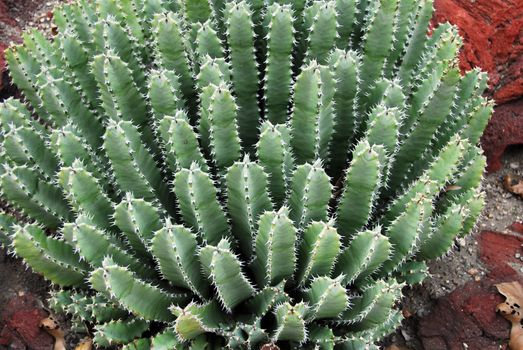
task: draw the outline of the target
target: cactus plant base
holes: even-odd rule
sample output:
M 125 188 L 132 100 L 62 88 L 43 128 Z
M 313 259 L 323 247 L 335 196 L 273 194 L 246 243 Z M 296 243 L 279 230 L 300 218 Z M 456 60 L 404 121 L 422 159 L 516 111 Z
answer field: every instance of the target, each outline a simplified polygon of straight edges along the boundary
M 283 348 L 368 349 L 398 326 L 403 318 L 398 306 L 403 286 L 420 283 L 428 275 L 427 261 L 446 255 L 457 237 L 466 236 L 474 226 L 485 200 L 480 185 L 485 160 L 477 144 L 492 111 L 492 103 L 482 96 L 487 77 L 476 69 L 461 76 L 455 60 L 461 44 L 456 28 L 444 23 L 426 37 L 433 4 L 427 0 L 341 0 L 306 2 L 174 0 L 82 0 L 56 9 L 54 19 L 60 34 L 51 42 L 35 31 L 25 34 L 23 43 L 7 50 L 10 76 L 24 94 L 24 100 L 6 100 L 0 108 L 0 194 L 25 217 L 22 223 L 6 214 L 0 215 L 0 241 L 56 286 L 49 300 L 52 309 L 72 315 L 76 325 L 94 327 L 94 341 L 100 348 L 118 344 L 128 348 L 254 349 L 272 341 Z

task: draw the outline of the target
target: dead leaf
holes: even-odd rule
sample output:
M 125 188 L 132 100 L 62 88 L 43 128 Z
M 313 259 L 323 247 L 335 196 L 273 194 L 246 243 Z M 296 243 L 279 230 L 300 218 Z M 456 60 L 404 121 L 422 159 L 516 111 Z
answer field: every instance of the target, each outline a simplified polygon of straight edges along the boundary
M 475 282 L 477 282 L 481 281 L 481 277 L 479 276 L 475 276 L 474 278 Z
M 91 338 L 85 337 L 87 338 L 82 339 L 79 344 L 75 347 L 75 350 L 91 350 L 93 345 L 93 341 Z
M 44 328 L 47 332 L 55 338 L 54 350 L 66 350 L 65 342 L 64 338 L 65 334 L 58 324 L 51 316 L 40 321 L 40 327 Z
M 446 187 L 444 191 L 446 192 L 453 191 L 461 190 L 462 188 L 461 186 L 455 185 L 450 185 Z
M 523 179 L 510 174 L 505 176 L 503 181 L 503 185 L 506 190 L 523 198 Z
M 503 283 L 496 285 L 498 292 L 506 298 L 505 302 L 497 305 L 496 311 L 501 313 L 504 317 L 512 323 L 509 345 L 511 350 L 523 350 L 523 328 L 522 324 L 523 316 L 523 288 L 518 282 L 514 281 L 515 282 Z
M 407 319 L 408 318 L 412 317 L 413 315 L 411 311 L 407 308 L 403 308 L 402 311 L 403 317 Z

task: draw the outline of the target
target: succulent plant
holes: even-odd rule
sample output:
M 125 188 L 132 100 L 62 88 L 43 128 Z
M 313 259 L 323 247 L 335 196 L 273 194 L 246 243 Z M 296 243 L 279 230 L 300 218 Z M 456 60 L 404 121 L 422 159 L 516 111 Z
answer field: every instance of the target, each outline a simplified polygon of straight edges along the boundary
M 402 322 L 399 302 L 403 285 L 421 282 L 428 272 L 425 261 L 445 255 L 457 237 L 470 233 L 484 204 L 480 184 L 485 161 L 477 142 L 492 112 L 492 104 L 482 96 L 487 76 L 476 69 L 461 75 L 456 62 L 461 40 L 455 27 L 443 23 L 426 35 L 433 9 L 431 0 L 232 1 L 214 0 L 79 0 L 56 9 L 53 17 L 59 33 L 51 41 L 35 30 L 24 35 L 24 43 L 6 51 L 10 75 L 23 94 L 23 102 L 12 99 L 3 102 L 0 113 L 2 151 L 1 194 L 12 210 L 0 215 L 0 241 L 56 286 L 49 301 L 56 310 L 71 314 L 77 327 L 93 328 L 97 345 L 126 344 L 126 349 L 219 349 L 254 349 L 270 343 L 281 348 L 368 349 Z

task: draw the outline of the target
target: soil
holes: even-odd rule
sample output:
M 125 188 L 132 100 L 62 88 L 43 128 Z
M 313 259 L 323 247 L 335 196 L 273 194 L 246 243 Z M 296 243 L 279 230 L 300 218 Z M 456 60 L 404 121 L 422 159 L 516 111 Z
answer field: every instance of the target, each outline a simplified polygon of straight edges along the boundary
M 48 283 L 45 282 L 42 277 L 33 273 L 24 266 L 19 259 L 15 258 L 7 253 L 5 249 L 0 248 L 0 274 L 1 278 L 0 289 L 0 314 L 2 314 L 3 308 L 9 300 L 18 295 L 24 293 L 29 292 L 41 298 L 42 302 L 45 300 L 48 289 Z
M 59 2 L 65 2 L 65 0 L 52 0 L 48 1 L 36 0 L 3 0 L 7 9 L 7 16 L 15 22 L 13 23 L 5 23 L 0 21 L 0 38 L 8 43 L 10 41 L 14 41 L 18 42 L 20 31 L 23 31 L 28 28 L 38 28 L 36 29 L 47 31 L 51 24 L 51 11 Z

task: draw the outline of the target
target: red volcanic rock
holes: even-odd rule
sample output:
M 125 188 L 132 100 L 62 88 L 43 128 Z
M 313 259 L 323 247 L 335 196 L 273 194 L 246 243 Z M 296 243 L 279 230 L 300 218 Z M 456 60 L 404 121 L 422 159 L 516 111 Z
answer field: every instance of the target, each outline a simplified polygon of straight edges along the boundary
M 515 258 L 516 253 L 521 252 L 522 237 L 507 235 L 495 232 L 482 231 L 479 238 L 480 250 L 480 257 L 490 271 L 488 275 L 478 282 L 472 281 L 457 289 L 450 294 L 438 300 L 432 313 L 421 320 L 419 326 L 419 334 L 425 348 L 433 350 L 457 349 L 462 350 L 467 343 L 469 349 L 496 350 L 501 348 L 506 350 L 509 337 L 510 325 L 504 318 L 495 312 L 496 305 L 503 301 L 503 297 L 497 292 L 495 285 L 502 282 L 517 281 L 523 283 L 523 277 L 511 267 L 514 266 L 523 266 L 520 260 Z
M 523 266 L 522 261 L 515 257 L 515 255 L 522 252 L 523 237 L 519 235 L 515 236 L 489 231 L 482 231 L 479 238 L 480 250 L 480 257 L 489 269 L 489 276 L 502 282 L 508 282 L 510 278 L 514 279 L 523 280 L 513 268 L 513 266 Z
M 465 44 L 461 54 L 461 68 L 467 70 L 473 67 L 480 67 L 489 73 L 491 86 L 491 94 L 498 103 L 503 103 L 523 95 L 523 0 L 435 0 L 435 22 L 449 22 L 456 25 L 464 39 Z
M 463 343 L 467 344 L 469 349 L 498 350 L 500 341 L 509 338 L 509 325 L 503 318 L 495 313 L 496 304 L 504 300 L 493 291 L 494 299 L 486 298 L 483 283 L 470 282 L 461 289 L 455 291 L 446 297 L 439 299 L 432 313 L 419 322 L 419 335 L 425 349 L 436 350 L 460 350 L 464 349 Z M 489 332 L 484 334 L 486 326 Z M 471 309 L 465 308 L 474 305 Z
M 498 171 L 502 166 L 501 157 L 506 148 L 511 145 L 523 144 L 523 97 L 517 101 L 498 106 L 483 135 L 481 142 L 488 160 L 487 171 Z
M 0 333 L 0 346 L 4 346 L 5 347 L 9 346 L 9 349 L 16 350 L 26 350 L 26 346 L 24 342 L 18 338 L 17 333 L 13 332 L 6 327 L 4 327 Z
M 39 326 L 40 321 L 49 315 L 39 306 L 37 301 L 33 295 L 29 294 L 25 294 L 20 296 L 15 297 L 9 301 L 2 312 L 0 326 L 0 346 L 4 346 L 15 349 L 44 350 L 49 350 L 53 348 L 54 341 L 52 337 L 42 329 Z
M 523 223 L 517 222 L 515 222 L 507 228 L 514 232 L 519 233 L 523 235 Z

